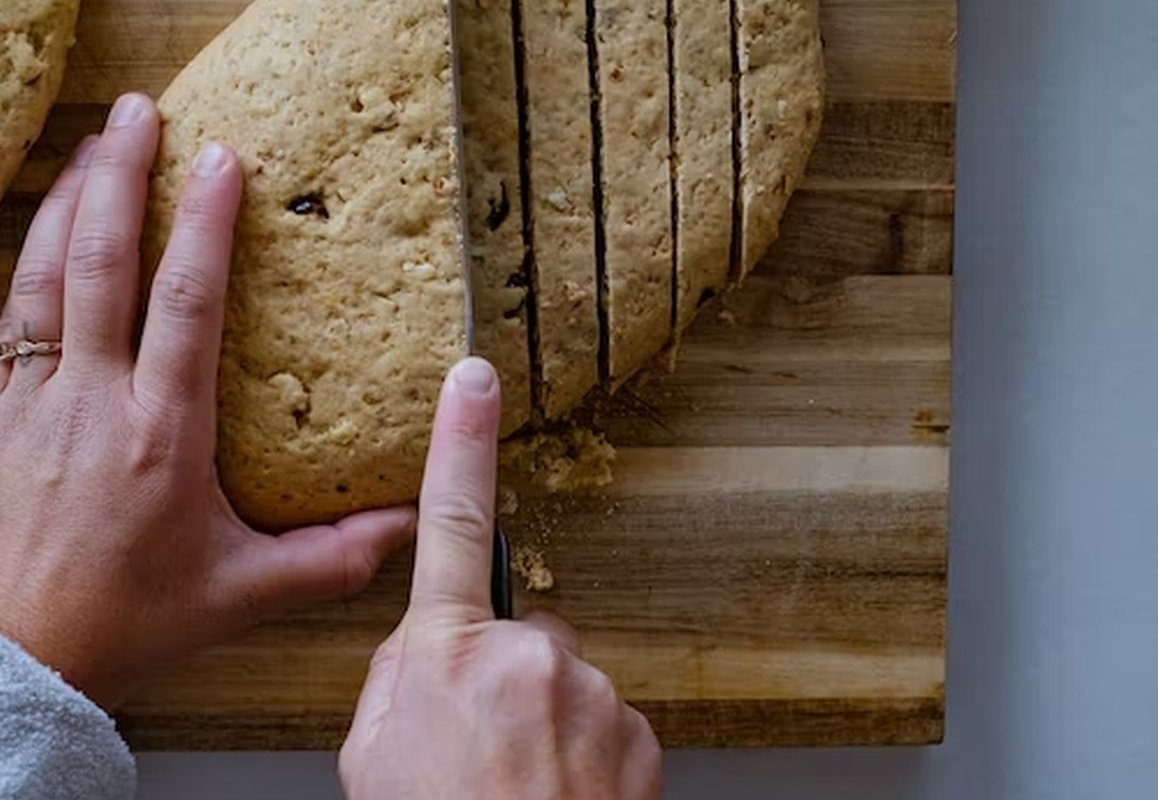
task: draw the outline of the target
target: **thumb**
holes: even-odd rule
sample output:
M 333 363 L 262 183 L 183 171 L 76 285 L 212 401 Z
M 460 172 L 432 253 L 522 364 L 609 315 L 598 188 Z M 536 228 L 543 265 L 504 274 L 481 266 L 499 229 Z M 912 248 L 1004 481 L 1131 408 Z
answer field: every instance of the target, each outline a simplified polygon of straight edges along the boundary
M 308 527 L 276 537 L 256 535 L 259 541 L 242 564 L 240 579 L 262 616 L 275 615 L 294 605 L 350 597 L 364 590 L 387 557 L 413 538 L 416 515 L 412 508 L 399 508 L 357 514 L 331 526 Z

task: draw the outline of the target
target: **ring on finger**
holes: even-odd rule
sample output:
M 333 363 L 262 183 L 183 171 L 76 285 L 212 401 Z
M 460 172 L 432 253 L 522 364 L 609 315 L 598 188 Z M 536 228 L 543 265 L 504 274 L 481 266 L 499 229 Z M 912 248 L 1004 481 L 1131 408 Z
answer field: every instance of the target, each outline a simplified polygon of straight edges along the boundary
M 35 357 L 56 355 L 61 352 L 61 343 L 57 341 L 45 341 L 32 338 L 28 330 L 29 326 L 25 325 L 22 339 L 12 342 L 0 342 L 0 364 L 5 364 L 16 361 L 26 364 Z

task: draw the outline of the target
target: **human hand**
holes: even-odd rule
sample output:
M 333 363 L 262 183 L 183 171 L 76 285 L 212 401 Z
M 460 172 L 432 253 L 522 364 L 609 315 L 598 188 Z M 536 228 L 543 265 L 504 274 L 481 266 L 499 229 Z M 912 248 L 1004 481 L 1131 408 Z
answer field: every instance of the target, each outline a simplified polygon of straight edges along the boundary
M 420 506 L 418 542 L 410 607 L 401 625 L 377 651 L 340 762 L 340 772 L 349 800 L 377 800 L 381 798 L 491 800 L 655 800 L 660 792 L 660 748 L 645 718 L 620 700 L 609 678 L 579 658 L 576 634 L 553 617 L 539 616 L 523 622 L 495 621 L 488 588 L 491 568 L 500 391 L 494 371 L 484 362 L 473 358 L 457 366 L 444 386 L 429 456 Z
M 296 603 L 350 594 L 363 588 L 388 552 L 411 534 L 414 513 L 405 509 L 362 514 L 333 527 L 316 527 L 275 538 L 258 534 L 239 521 L 221 492 L 214 470 L 216 380 L 233 226 L 242 191 L 241 169 L 231 150 L 210 144 L 202 151 L 188 180 L 167 251 L 154 281 L 139 349 L 133 347 L 140 279 L 138 249 L 150 170 L 159 137 L 159 114 L 147 97 L 129 96 L 119 101 L 102 136 L 85 141 L 46 200 L 30 230 L 0 323 L 0 341 L 14 342 L 24 335 L 61 343 L 63 352 L 0 365 L 0 631 L 105 707 L 115 706 L 147 671 Z

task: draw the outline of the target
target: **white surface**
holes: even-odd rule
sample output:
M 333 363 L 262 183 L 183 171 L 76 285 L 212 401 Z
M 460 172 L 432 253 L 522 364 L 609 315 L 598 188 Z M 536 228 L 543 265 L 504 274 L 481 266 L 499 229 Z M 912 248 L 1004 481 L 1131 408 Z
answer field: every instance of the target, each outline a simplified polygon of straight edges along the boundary
M 1158 3 L 1146 0 L 962 0 L 960 41 L 962 46 L 955 416 L 948 743 L 933 751 L 674 753 L 668 760 L 669 798 L 765 798 L 959 798 L 963 800 L 1018 798 L 1150 798 L 1158 777 L 1158 467 L 1158 206 Z M 282 756 L 159 756 L 142 758 L 144 800 L 337 798 L 330 755 Z

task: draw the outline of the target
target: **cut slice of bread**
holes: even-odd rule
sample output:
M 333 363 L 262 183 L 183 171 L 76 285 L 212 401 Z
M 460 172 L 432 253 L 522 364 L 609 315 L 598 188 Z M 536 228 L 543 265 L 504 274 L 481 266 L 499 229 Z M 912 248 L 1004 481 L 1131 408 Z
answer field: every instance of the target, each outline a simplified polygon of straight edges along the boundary
M 738 0 L 738 34 L 740 63 L 743 236 L 740 268 L 744 276 L 756 266 L 779 236 L 779 225 L 788 202 L 806 168 L 820 129 L 824 102 L 824 64 L 818 20 L 818 0 Z
M 652 359 L 670 339 L 672 314 L 672 240 L 667 29 L 665 0 L 597 0 L 596 21 L 602 132 L 602 189 L 606 251 L 604 255 L 607 293 L 608 359 L 607 375 L 614 385 L 627 378 Z
M 677 180 L 677 298 L 676 333 L 689 327 L 702 303 L 725 287 L 729 279 L 733 222 L 734 185 L 731 20 L 729 0 L 673 0 L 674 83 L 676 132 L 674 157 Z
M 575 0 L 521 0 L 529 129 L 534 255 L 537 278 L 537 313 L 539 350 L 542 369 L 542 402 L 545 415 L 553 419 L 569 413 L 598 382 L 599 317 L 597 303 L 593 193 L 591 106 L 586 36 L 587 18 L 584 4 Z
M 463 145 L 473 279 L 475 339 L 476 352 L 493 363 L 502 378 L 503 410 L 501 433 L 504 437 L 526 424 L 531 417 L 531 381 L 527 321 L 528 285 L 521 193 L 519 132 L 511 0 L 456 0 L 462 103 Z
M 178 77 L 159 102 L 166 125 L 152 189 L 149 262 L 154 263 L 169 226 L 186 170 L 201 142 L 213 139 L 233 145 L 243 162 L 248 184 L 237 231 L 220 378 L 219 469 L 226 493 L 244 519 L 271 530 L 335 518 L 348 512 L 414 500 L 417 493 L 436 400 L 447 370 L 465 354 L 464 305 L 449 17 L 444 0 L 257 0 Z
M 20 168 L 28 151 L 41 135 L 46 118 L 57 98 L 64 74 L 68 52 L 74 43 L 79 0 L 4 0 L 0 5 L 0 196 L 4 192 Z

